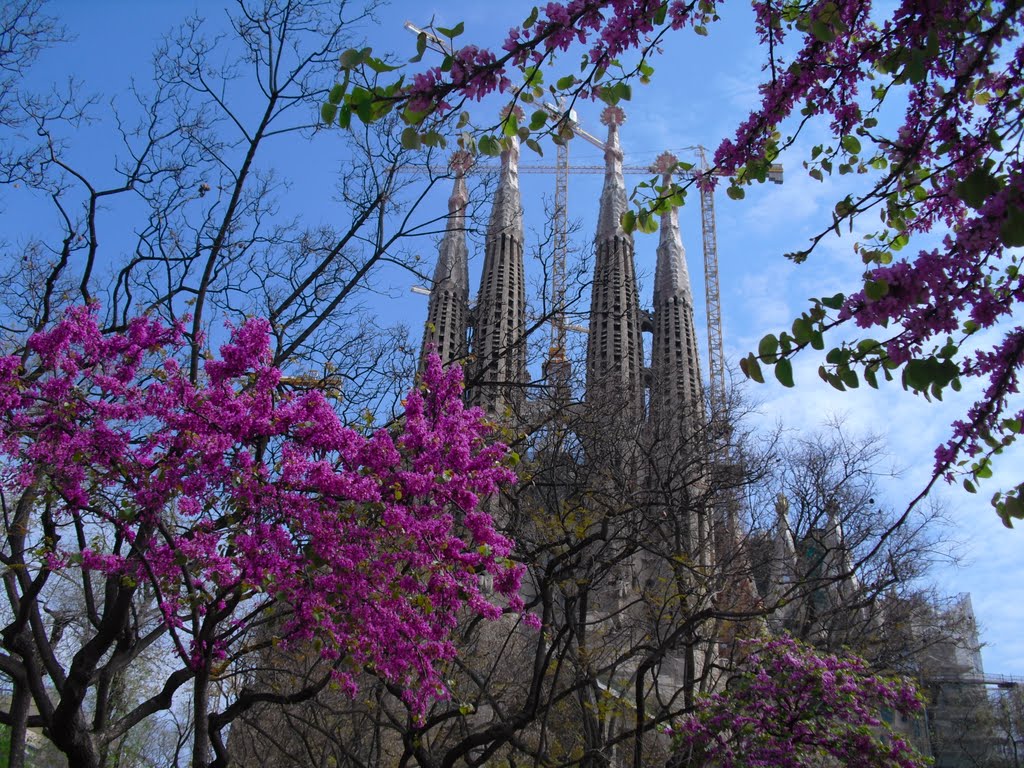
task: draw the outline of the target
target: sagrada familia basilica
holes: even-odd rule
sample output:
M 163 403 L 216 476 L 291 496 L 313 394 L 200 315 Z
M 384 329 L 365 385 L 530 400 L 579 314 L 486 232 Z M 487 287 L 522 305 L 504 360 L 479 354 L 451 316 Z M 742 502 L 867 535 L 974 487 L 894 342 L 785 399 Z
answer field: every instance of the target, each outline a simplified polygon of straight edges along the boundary
M 657 423 L 683 411 L 697 412 L 703 409 L 699 360 L 694 325 L 694 303 L 675 209 L 663 215 L 655 275 L 653 313 L 641 309 L 634 263 L 634 239 L 620 224 L 628 205 L 619 135 L 624 113 L 617 107 L 608 107 L 601 116 L 609 131 L 605 153 L 605 177 L 599 207 L 586 365 L 586 403 L 593 405 L 613 400 L 624 419 Z M 456 179 L 449 203 L 449 225 L 439 250 L 428 311 L 424 350 L 436 350 L 443 362 L 468 361 L 469 400 L 495 415 L 524 404 L 528 387 L 523 219 L 518 178 L 518 142 L 512 138 L 510 147 L 502 153 L 500 176 L 486 233 L 484 260 L 475 307 L 471 310 L 465 212 L 468 201 L 464 164 L 455 164 Z M 652 331 L 651 367 L 644 366 L 643 332 Z M 675 165 L 675 158 L 667 155 L 660 159 L 666 172 Z
M 650 311 L 641 306 L 634 259 L 634 238 L 620 223 L 628 206 L 619 133 L 625 115 L 618 107 L 606 107 L 601 117 L 607 128 L 604 177 L 595 236 L 583 398 L 559 410 L 570 413 L 586 462 L 606 465 L 595 477 L 626 476 L 633 487 L 607 488 L 611 492 L 647 495 L 648 520 L 635 534 L 674 543 L 676 553 L 631 557 L 614 583 L 620 593 L 598 601 L 597 613 L 612 616 L 638 592 L 667 581 L 679 588 L 663 564 L 672 557 L 687 564 L 689 591 L 685 609 L 695 614 L 715 603 L 719 611 L 757 616 L 752 631 L 783 628 L 810 619 L 807 606 L 764 611 L 764 605 L 786 605 L 796 578 L 799 555 L 790 530 L 785 499 L 779 500 L 775 530 L 758 544 L 768 569 L 752 567 L 749 540 L 737 520 L 735 499 L 709 486 L 711 474 L 728 472 L 723 454 L 714 450 L 709 421 L 704 399 L 694 317 L 694 301 L 676 209 L 662 212 Z M 468 401 L 525 433 L 551 423 L 553 386 L 532 382 L 527 367 L 527 318 L 522 205 L 518 177 L 518 142 L 513 138 L 501 157 L 500 174 L 486 231 L 484 257 L 476 303 L 471 303 L 465 213 L 468 202 L 465 161 L 456 155 L 447 229 L 440 246 L 429 301 L 422 355 L 435 350 L 444 363 L 461 362 L 466 370 Z M 710 623 L 696 629 L 686 657 L 666 661 L 661 679 L 670 687 L 706 678 L 719 646 L 730 641 L 736 629 Z M 822 534 L 822 550 L 830 553 L 823 569 L 834 576 L 850 568 L 842 544 L 841 526 L 832 516 Z M 668 183 L 677 159 L 665 152 L 654 166 Z M 716 560 L 731 560 L 730 576 L 713 577 Z M 832 590 L 856 588 L 856 579 L 837 580 Z M 650 335 L 649 365 L 645 364 L 645 336 Z M 532 390 L 546 394 L 528 398 Z

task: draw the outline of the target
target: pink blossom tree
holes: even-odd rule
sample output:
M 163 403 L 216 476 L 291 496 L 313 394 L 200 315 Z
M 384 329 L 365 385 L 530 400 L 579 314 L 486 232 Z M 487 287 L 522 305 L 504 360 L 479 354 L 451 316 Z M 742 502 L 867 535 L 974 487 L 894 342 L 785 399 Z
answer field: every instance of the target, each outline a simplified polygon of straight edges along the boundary
M 874 675 L 860 658 L 823 655 L 789 638 L 746 642 L 746 655 L 731 678 L 726 691 L 701 698 L 691 713 L 667 729 L 677 744 L 676 763 L 681 766 L 715 765 L 724 768 L 794 768 L 829 764 L 827 757 L 848 768 L 921 768 L 929 763 L 887 725 L 883 716 L 900 714 L 912 717 L 921 710 L 921 703 L 913 686 L 900 679 Z
M 224 727 L 257 703 L 298 701 L 333 683 L 354 693 L 358 676 L 369 672 L 399 689 L 414 718 L 434 699 L 446 697 L 443 668 L 455 651 L 449 635 L 463 615 L 499 618 L 505 611 L 520 612 L 521 567 L 510 560 L 512 542 L 497 533 L 480 500 L 513 479 L 502 444 L 488 444 L 480 412 L 462 407 L 460 371 L 443 372 L 435 357 L 405 401 L 404 418 L 390 428 L 360 431 L 343 425 L 328 399 L 318 392 L 290 393 L 271 361 L 267 321 L 253 319 L 234 329 L 218 356 L 208 359 L 198 385 L 190 381 L 183 330 L 138 317 L 121 333 L 101 334 L 92 308 L 76 308 L 51 328 L 31 336 L 23 355 L 0 358 L 4 584 L 11 610 L 1 635 L 0 665 L 15 687 L 9 725 L 23 739 L 25 727 L 41 727 L 74 766 L 104 765 L 105 747 L 147 718 L 170 707 L 177 691 L 191 689 L 194 725 L 193 766 L 227 766 Z M 277 645 L 317 647 L 330 672 L 295 692 L 243 687 L 230 696 L 210 697 L 211 687 L 240 661 Z M 114 718 L 105 704 L 112 680 L 157 647 L 162 649 L 162 680 L 153 692 Z M 48 630 L 56 591 L 69 585 L 80 591 L 85 611 L 74 634 Z M 482 588 L 483 575 L 489 575 L 494 592 Z
M 757 350 L 741 362 L 749 378 L 763 381 L 762 364 L 771 365 L 780 383 L 793 387 L 792 357 L 806 348 L 825 351 L 825 335 L 839 326 L 857 326 L 852 339 L 837 341 L 826 353 L 818 374 L 840 391 L 900 376 L 904 388 L 931 399 L 976 378 L 983 394 L 951 427 L 949 439 L 935 450 L 933 478 L 914 504 L 940 479 L 961 479 L 969 492 L 992 474 L 992 461 L 1024 431 L 1024 410 L 1018 396 L 1024 341 L 1018 310 L 1024 294 L 1017 247 L 1024 245 L 1024 176 L 1021 165 L 1024 48 L 1019 39 L 1024 10 L 1015 0 L 901 0 L 886 19 L 874 11 L 871 0 L 751 0 L 764 68 L 759 105 L 714 152 L 714 167 L 697 184 L 714 184 L 717 176 L 729 177 L 728 195 L 742 198 L 745 185 L 766 180 L 770 165 L 812 125 L 823 125 L 832 139 L 815 147 L 805 164 L 812 178 L 865 174 L 870 182 L 836 201 L 832 214 L 806 248 L 786 257 L 803 263 L 829 233 L 868 219 L 882 224 L 851 247 L 851 257 L 864 264 L 863 280 L 844 293 L 816 298 L 788 329 L 764 336 Z M 443 54 L 442 64 L 381 85 L 389 68 L 367 49 L 342 56 L 344 80 L 331 91 L 321 117 L 348 127 L 354 115 L 368 123 L 398 106 L 407 125 L 403 139 L 411 147 L 444 141 L 436 122 L 426 120 L 498 91 L 527 107 L 549 95 L 617 101 L 630 98 L 631 81 L 651 78 L 658 49 L 683 29 L 707 36 L 717 20 L 717 0 L 568 0 L 534 8 L 497 51 L 455 44 L 464 27 L 436 28 L 419 38 L 417 61 L 429 45 Z M 572 133 L 541 108 L 520 119 L 513 113 L 493 132 L 461 140 L 486 154 L 496 154 L 503 136 L 518 135 L 530 147 L 545 133 L 562 142 Z M 646 230 L 656 226 L 656 212 L 682 201 L 686 187 L 652 184 L 653 194 L 624 222 Z M 1024 516 L 1024 483 L 997 493 L 992 501 L 1005 523 Z M 912 250 L 910 243 L 937 232 L 942 245 Z M 571 66 L 559 77 L 566 55 Z

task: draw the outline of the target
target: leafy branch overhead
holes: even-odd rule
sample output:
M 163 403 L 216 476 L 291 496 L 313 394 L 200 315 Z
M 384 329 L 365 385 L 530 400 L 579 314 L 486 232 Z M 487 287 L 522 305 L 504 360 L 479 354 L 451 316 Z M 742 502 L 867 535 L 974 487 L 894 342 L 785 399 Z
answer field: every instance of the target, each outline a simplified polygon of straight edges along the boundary
M 936 448 L 932 480 L 962 478 L 969 492 L 990 475 L 994 459 L 1019 437 L 1024 415 L 1017 388 L 1024 359 L 1024 330 L 1018 318 L 1024 291 L 1017 248 L 1024 244 L 1024 179 L 1020 149 L 1024 128 L 1024 49 L 1019 39 L 1024 9 L 1017 0 L 944 0 L 927 4 L 902 0 L 887 18 L 878 18 L 866 0 L 753 0 L 756 36 L 764 59 L 759 105 L 715 151 L 712 173 L 687 183 L 714 184 L 717 176 L 729 178 L 728 197 L 742 199 L 744 186 L 766 180 L 771 164 L 813 125 L 823 127 L 832 139 L 814 147 L 804 164 L 810 178 L 864 177 L 844 192 L 805 249 L 788 255 L 796 264 L 807 260 L 823 240 L 867 221 L 881 222 L 849 248 L 864 267 L 861 281 L 840 294 L 814 299 L 788 330 L 767 335 L 740 366 L 751 379 L 764 381 L 762 366 L 771 366 L 780 384 L 794 386 L 792 359 L 807 347 L 824 354 L 818 375 L 840 391 L 899 378 L 904 388 L 931 400 L 976 378 L 983 393 L 952 426 L 948 441 Z M 441 56 L 441 64 L 392 79 L 397 70 L 367 49 L 342 57 L 342 81 L 332 91 L 322 117 L 348 128 L 353 114 L 368 123 L 398 108 L 405 125 L 405 146 L 443 146 L 452 129 L 443 118 L 456 113 L 455 133 L 471 125 L 466 105 L 498 91 L 531 114 L 510 109 L 496 131 L 462 132 L 460 145 L 483 154 L 497 154 L 505 138 L 516 136 L 539 153 L 540 139 L 569 140 L 564 122 L 537 106 L 544 98 L 599 99 L 613 104 L 631 98 L 631 83 L 650 81 L 657 52 L 680 29 L 710 35 L 718 18 L 716 0 L 575 0 L 534 8 L 496 51 L 455 43 L 465 29 L 434 27 L 419 35 L 414 66 L 432 48 Z M 624 225 L 646 229 L 659 205 L 681 202 L 687 186 L 651 184 Z M 1007 525 L 1023 514 L 1024 483 L 995 495 L 993 503 Z M 838 325 L 858 328 L 851 340 L 828 343 Z M 930 233 L 942 236 L 939 247 L 911 247 Z M 560 70 L 568 54 L 571 72 Z

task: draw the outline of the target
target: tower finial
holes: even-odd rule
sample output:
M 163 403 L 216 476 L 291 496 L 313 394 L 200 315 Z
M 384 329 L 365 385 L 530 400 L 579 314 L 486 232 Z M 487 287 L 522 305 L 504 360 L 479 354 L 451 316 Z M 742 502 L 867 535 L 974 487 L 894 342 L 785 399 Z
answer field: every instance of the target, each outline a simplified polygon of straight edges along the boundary
M 458 177 L 465 176 L 474 163 L 473 155 L 468 151 L 459 149 L 452 153 L 449 160 L 449 167 L 454 174 Z
M 600 122 L 604 125 L 611 127 L 616 127 L 620 126 L 625 122 L 626 118 L 624 110 L 620 107 L 614 105 L 610 105 L 603 110 L 600 116 Z
M 669 151 L 665 151 L 658 156 L 652 166 L 653 171 L 663 176 L 663 178 L 667 183 L 678 166 L 678 157 Z
M 520 121 L 525 118 L 525 113 L 519 105 L 507 104 L 500 110 L 499 115 L 502 121 L 507 120 L 510 114 L 514 114 L 516 120 Z

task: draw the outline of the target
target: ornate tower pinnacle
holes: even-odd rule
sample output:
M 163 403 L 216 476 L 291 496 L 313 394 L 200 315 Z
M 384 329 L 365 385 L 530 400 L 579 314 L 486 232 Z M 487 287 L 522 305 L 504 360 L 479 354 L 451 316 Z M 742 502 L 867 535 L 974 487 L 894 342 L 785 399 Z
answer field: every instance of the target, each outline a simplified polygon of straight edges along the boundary
M 613 409 L 628 423 L 639 424 L 644 414 L 643 359 L 639 304 L 634 263 L 634 245 L 632 237 L 622 229 L 621 219 L 628 206 L 622 167 L 623 154 L 619 145 L 618 128 L 624 121 L 624 113 L 617 107 L 607 107 L 602 114 L 602 122 L 609 126 L 605 152 L 605 174 L 595 239 L 595 263 L 588 339 L 586 397 L 591 406 Z
M 684 248 L 681 239 L 677 209 L 671 208 L 662 214 L 655 274 L 653 312 L 654 327 L 651 366 L 651 422 L 675 431 L 680 419 L 689 421 L 689 431 L 692 435 L 703 410 L 699 357 L 694 326 L 693 299 Z M 665 153 L 658 158 L 655 167 L 663 173 L 663 184 L 668 187 L 677 160 L 672 154 Z
M 523 226 L 518 177 L 519 140 L 513 137 L 501 155 L 501 170 L 485 241 L 485 256 L 477 304 L 474 315 L 475 327 L 472 348 L 475 359 L 470 378 L 470 401 L 495 413 L 500 413 L 523 398 L 523 386 L 526 382 L 525 307 L 525 285 L 523 267 Z
M 595 243 L 617 235 L 627 238 L 621 226 L 621 219 L 627 208 L 627 198 L 622 168 L 623 155 L 619 142 L 618 129 L 625 121 L 625 115 L 622 109 L 615 106 L 608 106 L 601 112 L 601 122 L 609 128 L 605 151 L 605 180 L 600 201 L 599 216 Z
M 448 220 L 445 233 L 439 248 L 428 308 L 428 316 L 421 353 L 421 368 L 429 351 L 436 351 L 442 362 L 446 365 L 465 356 L 467 349 L 469 284 L 468 273 L 468 252 L 465 221 L 468 198 L 465 175 L 473 161 L 472 156 L 462 150 L 452 154 L 449 165 L 455 175 L 453 190 L 448 202 Z

